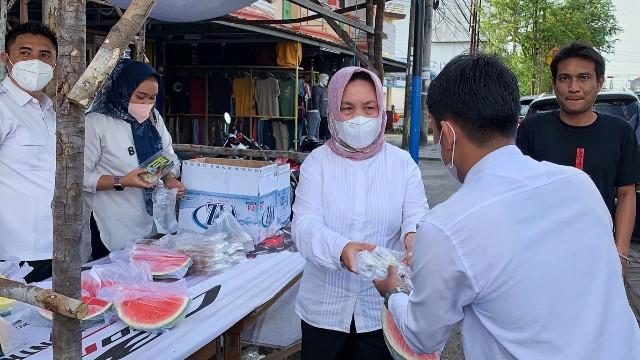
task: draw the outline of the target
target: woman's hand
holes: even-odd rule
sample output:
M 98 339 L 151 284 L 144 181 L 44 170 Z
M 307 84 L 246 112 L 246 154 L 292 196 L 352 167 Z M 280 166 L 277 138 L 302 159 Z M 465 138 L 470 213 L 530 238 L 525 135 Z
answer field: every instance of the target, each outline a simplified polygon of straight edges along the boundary
M 142 189 L 151 189 L 156 185 L 143 181 L 139 175 L 146 173 L 146 170 L 138 168 L 129 173 L 121 178 L 121 184 L 126 188 L 128 187 Z
M 373 244 L 357 242 L 349 242 L 343 249 L 340 259 L 345 266 L 351 271 L 355 273 L 354 269 L 357 253 L 364 250 L 371 251 L 377 247 Z
M 410 265 L 412 261 L 413 257 L 413 250 L 416 233 L 415 232 L 411 232 L 406 234 L 405 239 L 405 250 L 406 250 L 404 259 L 401 261 L 406 265 Z
M 177 197 L 182 198 L 185 192 L 185 188 L 183 184 L 172 175 L 174 174 L 169 174 L 171 175 L 166 176 L 164 180 L 163 181 L 165 188 L 170 189 L 178 189 Z

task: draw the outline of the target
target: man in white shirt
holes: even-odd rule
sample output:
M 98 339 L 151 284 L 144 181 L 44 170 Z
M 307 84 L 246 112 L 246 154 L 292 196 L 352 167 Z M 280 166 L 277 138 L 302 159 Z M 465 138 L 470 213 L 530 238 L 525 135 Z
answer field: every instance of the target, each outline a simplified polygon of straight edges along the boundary
M 430 353 L 441 350 L 456 324 L 462 322 L 464 354 L 469 359 L 640 359 L 640 332 L 626 299 L 620 264 L 613 237 L 611 216 L 595 185 L 585 173 L 577 169 L 534 160 L 522 154 L 515 145 L 516 121 L 519 108 L 518 84 L 514 75 L 494 57 L 483 55 L 463 55 L 452 60 L 430 86 L 428 102 L 443 163 L 463 185 L 449 200 L 434 208 L 419 227 L 414 246 L 413 275 L 413 291 L 408 293 L 392 267 L 390 277 L 376 284 L 407 343 L 416 353 Z
M 51 30 L 40 24 L 29 22 L 15 27 L 6 35 L 5 52 L 0 55 L 7 69 L 8 75 L 0 85 L 0 261 L 15 257 L 30 264 L 34 269 L 25 280 L 30 282 L 43 280 L 51 276 L 51 268 L 53 227 L 52 206 L 55 184 L 56 154 L 56 120 L 52 100 L 41 91 L 52 79 L 57 53 L 57 40 Z

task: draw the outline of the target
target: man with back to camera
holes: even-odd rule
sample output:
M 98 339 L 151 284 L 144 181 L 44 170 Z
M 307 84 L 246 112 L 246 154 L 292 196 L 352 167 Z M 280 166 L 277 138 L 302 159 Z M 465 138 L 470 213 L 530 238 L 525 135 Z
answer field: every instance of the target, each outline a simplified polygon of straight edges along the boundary
M 637 269 L 640 258 L 640 243 L 635 240 L 630 253 L 630 243 L 636 219 L 636 197 L 635 184 L 640 181 L 640 156 L 633 128 L 624 119 L 594 111 L 593 106 L 598 92 L 604 83 L 605 62 L 602 56 L 591 46 L 581 43 L 573 43 L 558 52 L 550 65 L 553 81 L 553 86 L 560 109 L 556 111 L 538 114 L 525 120 L 518 130 L 517 144 L 524 154 L 540 161 L 547 161 L 562 165 L 573 166 L 586 172 L 596 185 L 614 221 L 614 239 L 620 258 L 630 303 L 637 319 L 640 323 L 640 281 L 637 270 L 628 276 L 627 268 L 630 259 L 634 261 L 632 268 Z
M 41 23 L 29 22 L 15 27 L 6 35 L 5 52 L 0 55 L 7 70 L 7 76 L 0 85 L 0 175 L 0 256 L 0 261 L 15 257 L 28 263 L 35 269 L 24 279 L 28 282 L 40 281 L 51 277 L 53 244 L 53 221 L 52 206 L 55 184 L 56 156 L 56 119 L 52 100 L 41 91 L 52 79 L 57 55 L 57 43 L 55 34 Z
M 570 359 L 640 359 L 640 332 L 626 298 L 618 256 L 613 240 L 611 216 L 596 187 L 585 173 L 574 168 L 538 161 L 523 155 L 515 144 L 517 121 L 520 106 L 517 81 L 513 73 L 494 57 L 483 55 L 462 55 L 453 59 L 429 86 L 428 108 L 433 120 L 433 129 L 443 164 L 462 185 L 456 193 L 428 213 L 416 234 L 411 268 L 414 289 L 410 293 L 392 266 L 387 279 L 375 282 L 408 345 L 417 353 L 430 353 L 441 350 L 457 323 L 462 323 L 464 353 L 467 359 L 565 360 Z

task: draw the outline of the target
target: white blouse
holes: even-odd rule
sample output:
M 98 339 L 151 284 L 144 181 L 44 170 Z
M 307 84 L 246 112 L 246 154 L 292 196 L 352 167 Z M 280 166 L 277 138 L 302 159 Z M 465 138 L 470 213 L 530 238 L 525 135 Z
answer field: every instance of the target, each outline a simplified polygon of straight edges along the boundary
M 102 242 L 111 251 L 118 250 L 124 248 L 128 242 L 150 236 L 155 232 L 153 218 L 146 211 L 142 189 L 128 188 L 121 192 L 113 190 L 101 191 L 96 191 L 98 180 L 103 175 L 123 176 L 139 167 L 138 155 L 130 150 L 135 148 L 130 123 L 98 113 L 91 113 L 86 116 L 85 125 L 84 184 L 84 220 L 83 241 L 85 247 L 91 238 L 89 220 L 92 211 L 99 229 Z M 180 163 L 172 147 L 172 140 L 160 115 L 156 112 L 157 123 L 155 124 L 163 143 L 164 151 L 172 156 L 175 166 L 173 170 L 175 176 L 179 175 Z
M 404 252 L 404 238 L 407 233 L 416 231 L 417 225 L 428 211 L 428 206 L 420 170 L 408 153 L 392 145 L 384 144 L 382 151 L 370 159 L 355 161 L 338 156 L 326 145 L 315 150 L 304 161 L 293 207 L 294 216 L 292 226 L 293 237 L 299 251 L 307 261 L 296 304 L 296 311 L 304 321 L 316 327 L 349 333 L 351 321 L 354 317 L 357 333 L 374 331 L 381 328 L 381 314 L 383 301 L 371 282 L 363 279 L 343 268 L 340 259 L 343 248 L 349 241 L 366 242 Z

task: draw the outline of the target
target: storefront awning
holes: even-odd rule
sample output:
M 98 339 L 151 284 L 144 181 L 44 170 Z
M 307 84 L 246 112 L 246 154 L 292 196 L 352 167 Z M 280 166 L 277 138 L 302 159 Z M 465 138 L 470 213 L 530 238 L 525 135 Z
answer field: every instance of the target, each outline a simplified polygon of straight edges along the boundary
M 250 5 L 257 0 L 235 0 L 231 1 L 227 0 L 158 0 L 150 16 L 155 19 L 164 21 L 177 22 L 189 22 L 206 20 L 215 18 L 243 8 Z M 124 8 L 128 7 L 132 0 L 110 0 L 115 5 Z

